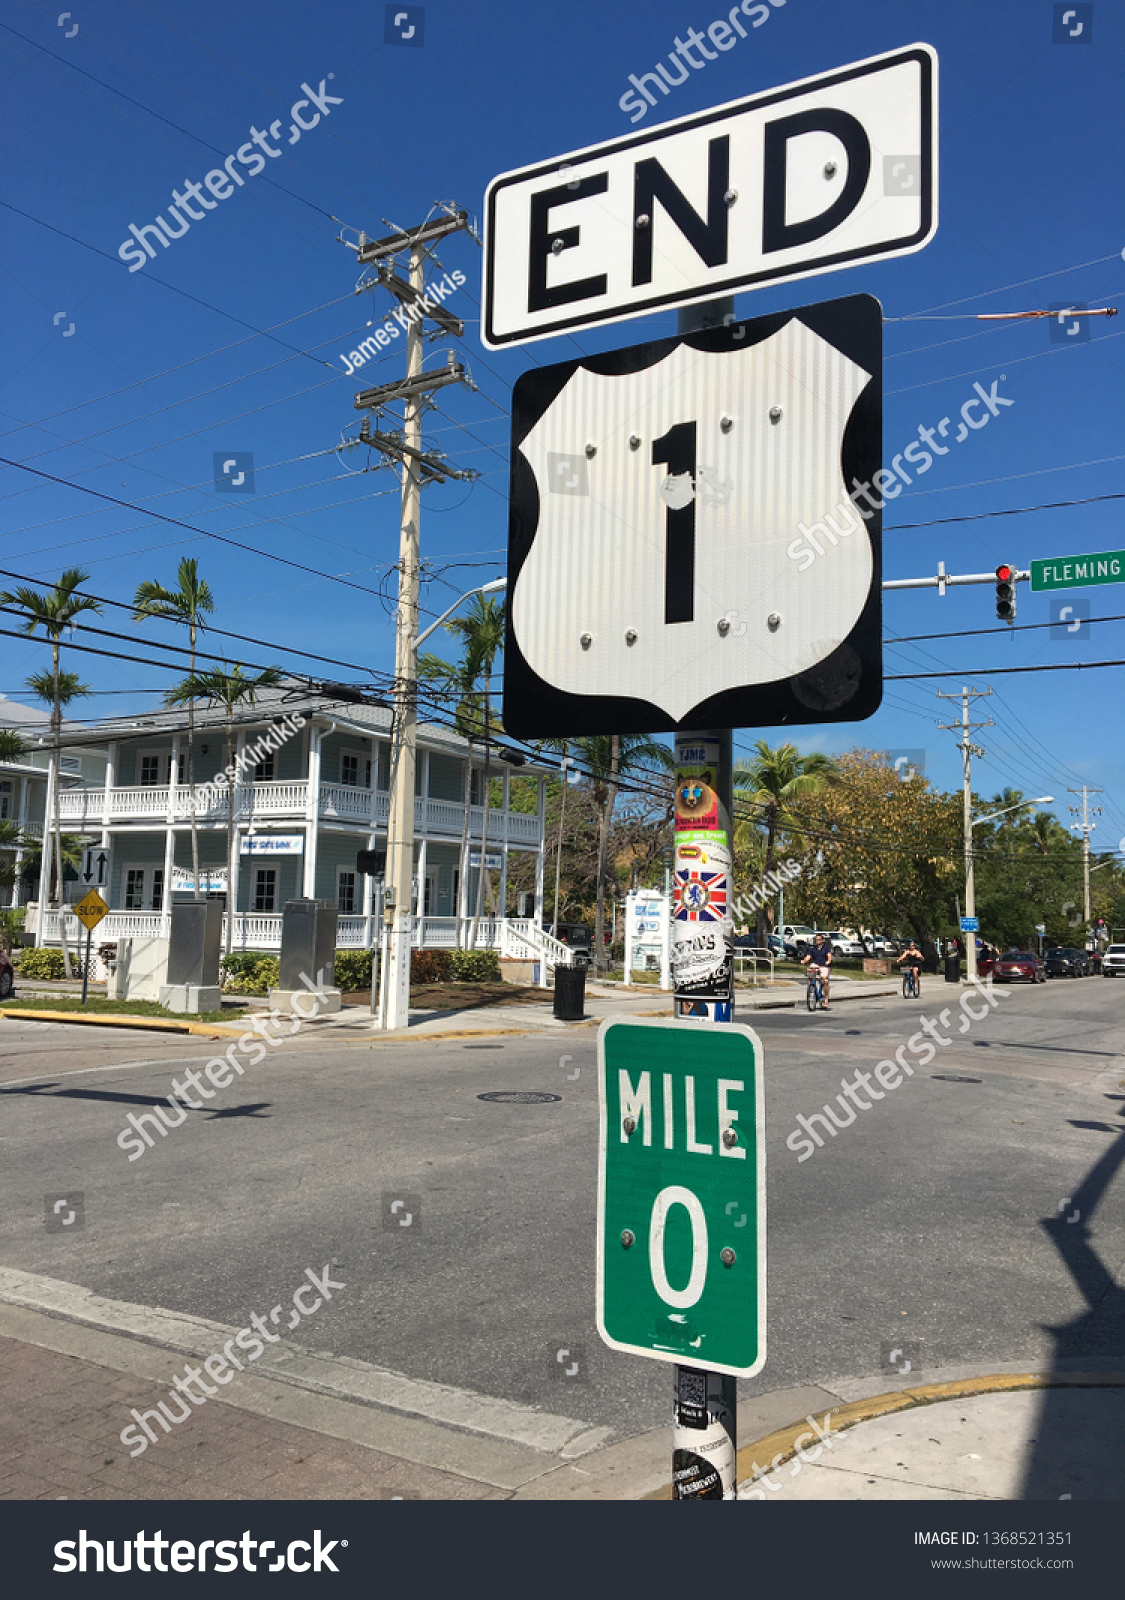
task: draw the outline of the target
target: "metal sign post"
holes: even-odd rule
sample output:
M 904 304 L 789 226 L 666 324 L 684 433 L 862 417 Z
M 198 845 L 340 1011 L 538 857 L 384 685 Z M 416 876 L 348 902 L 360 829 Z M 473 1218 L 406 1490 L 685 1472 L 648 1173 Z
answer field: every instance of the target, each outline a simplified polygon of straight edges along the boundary
M 73 908 L 76 917 L 87 929 L 86 953 L 83 971 L 83 986 L 81 1003 L 85 1005 L 87 1001 L 92 939 L 92 932 L 108 913 L 109 908 L 96 889 L 92 888 Z M 60 914 L 60 919 L 65 916 L 65 906 Z

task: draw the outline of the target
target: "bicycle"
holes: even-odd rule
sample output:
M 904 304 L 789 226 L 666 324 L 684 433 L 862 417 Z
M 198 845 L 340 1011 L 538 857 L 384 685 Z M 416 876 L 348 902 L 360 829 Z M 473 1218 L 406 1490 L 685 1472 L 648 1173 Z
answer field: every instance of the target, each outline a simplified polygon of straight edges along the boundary
M 810 972 L 808 978 L 806 1000 L 808 1011 L 813 1012 L 819 1008 L 826 1008 L 827 1003 L 824 996 L 824 987 L 823 980 L 819 973 Z
M 908 999 L 920 997 L 920 974 L 917 968 L 908 968 L 903 972 L 902 988 L 903 996 Z

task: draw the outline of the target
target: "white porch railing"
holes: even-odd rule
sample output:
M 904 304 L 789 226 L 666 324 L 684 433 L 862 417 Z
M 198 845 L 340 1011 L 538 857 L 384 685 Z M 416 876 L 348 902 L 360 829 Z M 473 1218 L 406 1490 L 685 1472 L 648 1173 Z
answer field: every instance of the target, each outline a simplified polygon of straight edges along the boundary
M 99 828 L 103 821 L 166 820 L 171 798 L 175 820 L 186 821 L 192 813 L 191 790 L 182 784 L 171 794 L 168 786 L 146 786 L 111 789 L 107 802 L 105 789 L 71 789 L 59 793 L 60 818 L 72 827 Z M 268 817 L 306 819 L 309 787 L 305 779 L 241 785 L 234 790 L 233 813 L 236 823 Z M 376 791 L 373 815 L 371 793 L 367 788 L 321 783 L 319 793 L 321 818 L 387 827 L 390 796 Z M 462 803 L 415 797 L 415 826 L 419 833 L 460 838 L 465 810 Z M 488 842 L 536 845 L 541 835 L 538 815 L 489 809 Z M 228 795 L 225 785 L 196 784 L 194 813 L 201 823 L 222 826 L 228 817 Z M 483 824 L 483 807 L 470 807 L 469 839 L 479 842 Z
M 501 955 L 527 959 L 531 950 L 534 958 L 553 965 L 560 958 L 556 952 L 542 953 L 549 946 L 556 946 L 564 961 L 570 957 L 567 948 L 544 933 L 545 946 L 534 945 L 535 924 L 529 919 L 481 919 L 477 929 L 476 948 L 498 949 Z M 94 946 L 127 938 L 168 938 L 171 922 L 156 911 L 110 911 L 94 931 Z M 273 951 L 281 948 L 282 916 L 278 913 L 235 913 L 231 946 L 236 951 Z M 412 944 L 416 948 L 457 948 L 457 920 L 452 917 L 414 917 Z M 379 917 L 339 916 L 337 926 L 337 948 L 372 949 L 379 941 Z M 61 945 L 58 910 L 44 913 L 44 943 L 53 946 Z M 67 940 L 72 950 L 85 947 L 85 930 L 71 911 L 67 913 Z M 226 919 L 224 915 L 223 942 L 225 949 Z

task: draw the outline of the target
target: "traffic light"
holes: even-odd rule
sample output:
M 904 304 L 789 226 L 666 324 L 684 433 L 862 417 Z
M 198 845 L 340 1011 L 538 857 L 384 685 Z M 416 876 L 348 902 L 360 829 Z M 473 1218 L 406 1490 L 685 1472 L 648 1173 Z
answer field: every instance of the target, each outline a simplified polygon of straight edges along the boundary
M 1016 614 L 1016 568 L 1009 564 L 1002 564 L 996 568 L 996 618 L 1010 623 L 1014 621 Z

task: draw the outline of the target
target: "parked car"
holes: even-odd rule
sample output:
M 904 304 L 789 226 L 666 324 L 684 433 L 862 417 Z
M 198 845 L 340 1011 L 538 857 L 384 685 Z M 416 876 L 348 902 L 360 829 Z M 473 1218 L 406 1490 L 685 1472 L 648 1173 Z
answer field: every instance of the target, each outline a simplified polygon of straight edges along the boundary
M 784 925 L 781 930 L 781 935 L 785 954 L 791 958 L 798 959 L 803 956 L 814 941 L 814 930 L 804 925 Z
M 1102 956 L 1102 976 L 1111 977 L 1125 973 L 1125 944 L 1117 943 L 1109 946 Z
M 14 969 L 10 956 L 0 950 L 0 999 L 6 999 L 12 994 L 14 985 Z
M 996 960 L 993 970 L 995 980 L 1003 982 L 1016 981 L 1027 981 L 1031 983 L 1041 983 L 1046 981 L 1045 963 L 1036 953 L 1027 951 L 1010 950 L 1005 952 Z
M 890 957 L 897 953 L 895 943 L 881 934 L 869 934 L 863 936 L 864 953 L 878 957 Z
M 839 957 L 862 958 L 865 953 L 863 943 L 853 935 L 845 931 L 837 931 L 826 934 L 835 955 Z
M 767 946 L 771 954 L 776 958 L 780 958 L 784 956 L 785 952 L 785 947 L 781 935 L 777 933 L 768 935 L 767 942 Z
M 1091 970 L 1090 962 L 1087 953 L 1074 947 L 1058 947 L 1047 950 L 1044 963 L 1048 977 L 1068 977 L 1075 978 L 1089 975 Z
M 570 947 L 574 951 L 576 965 L 588 965 L 592 958 L 592 941 L 591 930 L 584 925 L 559 922 L 557 930 L 557 936 L 560 942 Z M 553 924 L 546 920 L 543 925 L 546 932 L 551 933 Z

